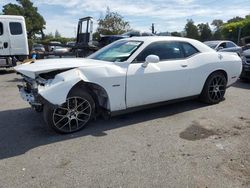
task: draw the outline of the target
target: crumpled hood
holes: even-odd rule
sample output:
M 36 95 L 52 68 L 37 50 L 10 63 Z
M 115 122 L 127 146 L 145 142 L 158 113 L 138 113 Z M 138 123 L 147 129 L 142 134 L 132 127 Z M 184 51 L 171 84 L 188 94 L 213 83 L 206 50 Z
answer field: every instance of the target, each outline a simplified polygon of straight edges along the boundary
M 19 65 L 13 68 L 17 71 L 17 72 L 34 79 L 36 78 L 36 76 L 42 73 L 51 72 L 51 71 L 67 69 L 81 67 L 96 67 L 108 65 L 113 64 L 110 62 L 96 60 L 84 58 L 64 58 L 60 59 L 51 59 L 41 60 L 37 60 L 33 63 L 30 62 Z

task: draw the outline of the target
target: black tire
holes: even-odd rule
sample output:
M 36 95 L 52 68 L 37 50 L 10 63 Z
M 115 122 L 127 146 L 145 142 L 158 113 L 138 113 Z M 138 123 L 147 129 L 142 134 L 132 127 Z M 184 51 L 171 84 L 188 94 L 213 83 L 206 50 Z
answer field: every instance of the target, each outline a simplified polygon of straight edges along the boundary
M 200 96 L 200 100 L 208 104 L 216 104 L 220 102 L 224 99 L 225 91 L 226 93 L 227 80 L 225 75 L 221 72 L 214 72 L 208 77 L 203 88 L 202 92 Z
M 81 90 L 83 89 L 75 89 L 74 91 L 70 92 L 70 93 L 65 103 L 60 106 L 61 107 L 54 108 L 50 105 L 44 105 L 44 119 L 48 126 L 58 133 L 62 133 L 66 134 L 75 132 L 80 130 L 84 128 L 94 116 L 95 108 L 95 103 L 92 97 L 88 92 L 84 91 Z
M 43 112 L 43 106 L 42 105 L 40 106 L 35 106 L 34 109 L 37 113 L 39 113 Z

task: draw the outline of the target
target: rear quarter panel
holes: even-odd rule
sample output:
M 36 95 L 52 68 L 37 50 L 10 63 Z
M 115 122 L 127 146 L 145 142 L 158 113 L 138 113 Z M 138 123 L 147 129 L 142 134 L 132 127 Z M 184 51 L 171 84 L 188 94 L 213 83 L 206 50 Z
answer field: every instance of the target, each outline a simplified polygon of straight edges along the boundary
M 204 53 L 200 53 L 191 57 L 187 60 L 189 72 L 189 78 L 190 84 L 189 91 L 189 95 L 196 95 L 200 94 L 206 81 L 206 80 L 211 73 L 218 70 L 223 70 L 227 73 L 228 81 L 227 86 L 229 86 L 235 82 L 238 78 L 241 72 L 242 68 L 242 63 L 241 59 L 236 53 L 222 52 L 208 52 Z

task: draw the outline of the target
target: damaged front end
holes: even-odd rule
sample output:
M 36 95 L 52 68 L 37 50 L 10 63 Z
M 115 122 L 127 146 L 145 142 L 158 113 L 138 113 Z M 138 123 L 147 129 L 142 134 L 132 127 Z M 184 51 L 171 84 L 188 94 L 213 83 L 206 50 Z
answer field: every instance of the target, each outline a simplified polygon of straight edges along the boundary
M 68 69 L 66 70 L 54 71 L 46 73 L 43 73 L 39 75 L 34 79 L 29 77 L 22 74 L 21 75 L 23 79 L 22 80 L 22 84 L 20 85 L 18 85 L 19 92 L 23 100 L 28 102 L 35 111 L 41 112 L 43 109 L 44 104 L 46 104 L 51 105 L 55 107 L 58 105 L 55 105 L 45 99 L 41 94 L 42 91 L 49 88 L 53 81 L 56 75 L 66 71 L 70 69 Z
M 43 107 L 43 103 L 42 98 L 39 94 L 38 91 L 38 84 L 36 80 L 28 77 L 24 75 L 20 75 L 23 77 L 22 84 L 20 85 L 18 85 L 19 92 L 23 100 L 28 102 L 32 107 L 34 109 L 37 111 L 42 111 Z

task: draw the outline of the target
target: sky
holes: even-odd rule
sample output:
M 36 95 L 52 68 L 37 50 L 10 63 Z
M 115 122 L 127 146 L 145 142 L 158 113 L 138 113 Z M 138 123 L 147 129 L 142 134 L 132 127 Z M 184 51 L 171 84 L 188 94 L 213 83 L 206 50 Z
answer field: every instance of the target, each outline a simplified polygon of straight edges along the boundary
M 250 14 L 250 0 L 31 0 L 38 9 L 39 13 L 43 16 L 46 21 L 46 28 L 45 33 L 54 33 L 57 29 L 63 37 L 75 37 L 78 19 L 83 17 L 90 16 L 94 17 L 94 28 L 97 28 L 97 20 L 105 15 L 108 6 L 112 12 L 116 12 L 123 16 L 124 19 L 130 23 L 131 28 L 142 31 L 148 32 L 152 23 L 155 23 L 155 29 L 158 33 L 163 32 L 183 31 L 188 18 L 194 20 L 195 24 L 202 23 L 210 23 L 215 19 L 222 19 L 224 22 L 236 16 L 244 17 L 245 15 Z M 2 6 L 8 3 L 15 3 L 15 0 L 0 0 L 0 11 Z

